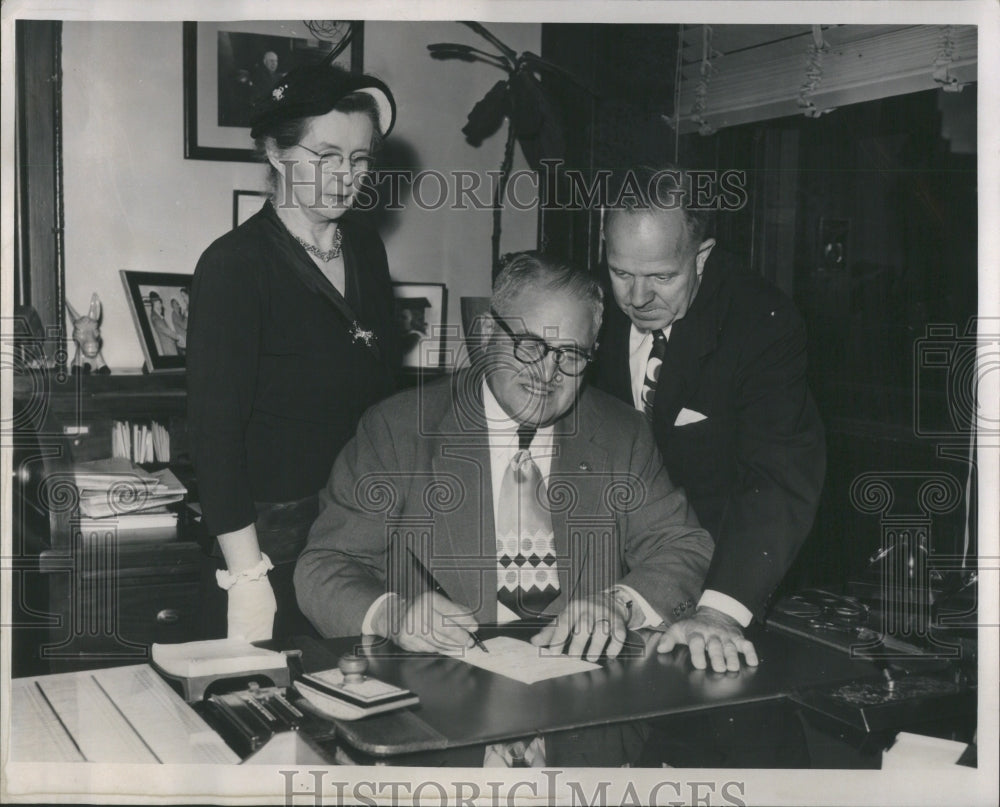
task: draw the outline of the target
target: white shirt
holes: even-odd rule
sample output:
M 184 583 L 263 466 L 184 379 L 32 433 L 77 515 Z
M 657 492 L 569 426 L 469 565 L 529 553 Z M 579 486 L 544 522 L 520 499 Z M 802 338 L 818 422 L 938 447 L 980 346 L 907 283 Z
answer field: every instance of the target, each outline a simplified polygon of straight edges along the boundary
M 629 361 L 631 385 L 634 407 L 643 412 L 642 395 L 647 365 L 653 342 L 652 331 L 641 331 L 633 323 L 630 330 L 629 349 Z M 705 589 L 697 605 L 716 609 L 734 618 L 744 627 L 748 626 L 752 618 L 752 612 L 736 599 L 715 590 Z M 669 340 L 672 324 L 663 329 L 664 336 Z
M 518 424 L 511 419 L 496 399 L 484 379 L 483 386 L 484 411 L 488 433 L 494 524 L 497 518 L 500 489 L 507 466 L 520 448 L 517 432 Z M 558 454 L 554 444 L 554 426 L 550 425 L 536 431 L 530 445 L 530 453 L 546 485 L 550 477 L 552 458 Z M 645 618 L 641 624 L 631 625 L 632 629 L 661 625 L 663 620 L 646 600 L 632 588 L 624 585 L 618 585 L 610 589 L 620 591 L 640 609 Z M 374 615 L 382 601 L 391 596 L 399 596 L 390 592 L 379 597 L 369 608 L 363 621 L 362 633 L 372 633 Z

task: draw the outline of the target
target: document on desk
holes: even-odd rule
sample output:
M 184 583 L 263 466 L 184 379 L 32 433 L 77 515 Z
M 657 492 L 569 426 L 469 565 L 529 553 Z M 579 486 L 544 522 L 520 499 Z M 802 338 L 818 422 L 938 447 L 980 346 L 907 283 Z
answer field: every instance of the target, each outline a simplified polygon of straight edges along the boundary
M 239 763 L 239 758 L 211 728 L 146 664 L 108 669 L 12 679 L 11 759 L 30 762 L 82 761 L 128 763 Z
M 455 658 L 485 670 L 528 684 L 600 668 L 599 664 L 562 654 L 553 649 L 535 646 L 529 642 L 507 637 L 496 637 L 483 642 L 489 652 L 475 647 L 449 654 Z

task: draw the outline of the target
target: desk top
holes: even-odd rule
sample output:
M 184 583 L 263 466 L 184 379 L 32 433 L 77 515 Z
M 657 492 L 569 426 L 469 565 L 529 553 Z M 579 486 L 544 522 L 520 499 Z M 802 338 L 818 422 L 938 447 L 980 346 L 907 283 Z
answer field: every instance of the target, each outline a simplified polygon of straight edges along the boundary
M 791 636 L 766 631 L 752 637 L 761 660 L 757 668 L 744 667 L 739 673 L 717 673 L 693 668 L 686 646 L 667 654 L 656 654 L 657 633 L 633 636 L 626 657 L 602 662 L 600 669 L 526 685 L 448 657 L 405 653 L 386 641 L 373 637 L 301 641 L 306 671 L 334 667 L 341 654 L 354 651 L 368 656 L 372 676 L 415 691 L 422 701 L 418 707 L 356 721 L 337 721 L 338 735 L 350 745 L 373 756 L 387 756 L 466 745 L 487 743 L 543 732 L 563 730 L 784 697 L 796 690 L 880 675 L 875 665 Z M 481 629 L 481 636 L 513 635 L 526 640 L 538 629 L 532 625 Z

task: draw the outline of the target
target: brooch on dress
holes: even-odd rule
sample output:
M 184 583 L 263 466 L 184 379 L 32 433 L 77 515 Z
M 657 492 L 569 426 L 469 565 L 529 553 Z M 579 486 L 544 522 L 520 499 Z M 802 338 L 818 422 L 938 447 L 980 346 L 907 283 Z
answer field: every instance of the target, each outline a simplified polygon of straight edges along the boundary
M 363 344 L 368 347 L 373 346 L 376 340 L 376 335 L 373 330 L 363 329 L 358 321 L 352 322 L 352 329 L 350 333 L 353 343 L 358 344 Z

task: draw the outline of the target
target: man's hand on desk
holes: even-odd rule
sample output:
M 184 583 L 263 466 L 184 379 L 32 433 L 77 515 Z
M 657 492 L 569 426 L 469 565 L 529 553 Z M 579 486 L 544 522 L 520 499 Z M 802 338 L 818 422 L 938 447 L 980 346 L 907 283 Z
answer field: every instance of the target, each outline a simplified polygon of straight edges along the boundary
M 677 644 L 688 644 L 693 665 L 698 669 L 706 669 L 706 652 L 714 672 L 740 671 L 740 654 L 744 655 L 748 666 L 757 666 L 758 660 L 753 643 L 743 637 L 742 628 L 736 620 L 724 613 L 713 608 L 700 606 L 691 617 L 672 624 L 657 644 L 657 651 L 664 653 L 672 651 Z
M 374 618 L 374 627 L 377 634 L 387 637 L 404 650 L 415 652 L 452 652 L 475 645 L 471 633 L 478 631 L 478 624 L 468 609 L 434 592 L 428 592 L 409 602 L 395 596 L 384 599 Z
M 626 623 L 627 611 L 608 593 L 573 600 L 552 622 L 531 638 L 531 642 L 537 646 L 561 650 L 569 638 L 570 642 L 566 654 L 581 658 L 586 650 L 586 660 L 596 662 L 605 650 L 608 658 L 615 658 L 623 647 L 627 630 Z

